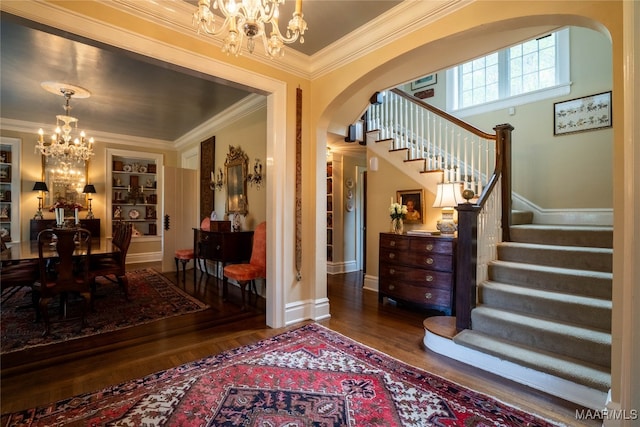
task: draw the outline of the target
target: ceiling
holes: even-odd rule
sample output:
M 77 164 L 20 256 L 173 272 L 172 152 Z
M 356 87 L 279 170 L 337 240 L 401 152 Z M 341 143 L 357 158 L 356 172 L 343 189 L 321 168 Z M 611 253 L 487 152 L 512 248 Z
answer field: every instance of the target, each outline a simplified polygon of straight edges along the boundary
M 163 141 L 168 145 L 252 92 L 251 88 L 243 87 L 177 67 L 38 24 L 3 12 L 0 18 L 0 116 L 5 123 L 9 120 L 40 124 L 50 124 L 46 134 L 53 130 L 56 115 L 63 114 L 64 98 L 43 89 L 41 83 L 47 81 L 67 83 L 87 89 L 92 95 L 87 99 L 71 99 L 72 115 L 79 119 L 79 128 L 88 131 L 126 135 Z M 296 43 L 285 47 L 285 57 L 290 49 L 311 56 L 402 2 L 400 1 L 352 1 L 304 0 L 303 5 L 304 17 L 308 24 L 304 44 Z M 290 16 L 295 3 L 290 0 L 281 8 L 281 16 Z M 188 3 L 196 4 L 198 0 L 189 0 Z

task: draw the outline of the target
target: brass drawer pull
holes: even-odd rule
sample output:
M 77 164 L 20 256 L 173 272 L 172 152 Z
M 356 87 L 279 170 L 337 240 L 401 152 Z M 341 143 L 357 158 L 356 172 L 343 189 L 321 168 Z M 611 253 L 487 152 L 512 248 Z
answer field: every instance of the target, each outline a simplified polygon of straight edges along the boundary
M 389 253 L 388 257 L 391 259 L 394 259 L 395 257 L 395 253 Z
M 390 246 L 394 247 L 396 244 L 396 242 L 395 241 L 391 241 L 390 244 Z
M 430 243 L 428 244 L 427 244 L 425 248 L 427 249 L 425 250 L 432 251 L 433 249 L 433 245 L 434 244 Z
M 432 265 L 434 262 L 433 258 L 429 258 L 431 257 L 427 258 L 426 257 L 425 263 L 429 265 Z
M 393 275 L 395 274 L 395 270 L 394 269 L 390 269 L 389 272 L 392 276 Z
M 394 290 L 395 288 L 395 286 L 393 285 L 389 285 L 389 290 Z
M 428 300 L 432 298 L 432 293 L 428 292 L 426 293 L 425 294 L 425 298 Z
M 431 275 L 427 275 L 426 277 L 426 281 L 428 282 L 432 282 L 434 279 L 435 278 Z

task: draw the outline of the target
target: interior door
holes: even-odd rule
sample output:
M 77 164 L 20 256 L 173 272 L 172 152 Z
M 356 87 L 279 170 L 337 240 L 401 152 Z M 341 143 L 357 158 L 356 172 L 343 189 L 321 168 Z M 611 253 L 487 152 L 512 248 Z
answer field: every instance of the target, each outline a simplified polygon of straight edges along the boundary
M 162 272 L 176 271 L 174 254 L 176 250 L 193 247 L 193 228 L 199 227 L 198 183 L 197 184 L 198 175 L 196 170 L 164 166 L 164 206 L 165 216 L 162 223 L 164 229 L 163 240 Z M 187 268 L 194 267 L 188 264 Z

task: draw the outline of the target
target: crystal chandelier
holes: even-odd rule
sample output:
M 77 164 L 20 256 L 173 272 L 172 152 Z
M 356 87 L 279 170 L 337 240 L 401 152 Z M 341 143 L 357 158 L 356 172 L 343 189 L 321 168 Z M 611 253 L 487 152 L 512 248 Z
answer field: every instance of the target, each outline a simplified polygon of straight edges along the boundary
M 199 0 L 197 9 L 193 16 L 193 23 L 197 28 L 198 33 L 203 32 L 216 36 L 227 30 L 222 51 L 228 54 L 239 56 L 244 37 L 247 36 L 247 50 L 252 54 L 255 47 L 255 39 L 261 36 L 263 42 L 266 55 L 271 58 L 284 55 L 283 47 L 285 43 L 290 44 L 300 39 L 300 43 L 304 43 L 304 32 L 308 29 L 301 10 L 302 0 L 296 0 L 294 15 L 287 25 L 286 36 L 281 33 L 278 25 L 279 7 L 286 0 L 213 0 L 213 10 L 219 9 L 224 17 L 216 17 L 211 8 L 211 0 Z M 271 33 L 267 34 L 264 24 L 271 24 Z M 220 26 L 216 26 L 216 19 L 225 19 Z
M 78 119 L 69 115 L 71 108 L 70 101 L 72 96 L 83 98 L 89 97 L 90 93 L 85 89 L 71 85 L 53 82 L 45 82 L 41 84 L 45 90 L 55 93 L 58 92 L 65 97 L 65 106 L 64 104 L 65 115 L 56 115 L 56 128 L 54 133 L 52 134 L 50 142 L 45 142 L 43 129 L 38 130 L 39 137 L 36 146 L 36 152 L 39 150 L 41 154 L 47 158 L 53 158 L 61 162 L 85 162 L 91 159 L 95 154 L 93 148 L 94 139 L 86 137 L 85 132 L 81 131 L 79 135 L 74 138 L 71 131 L 77 130 Z

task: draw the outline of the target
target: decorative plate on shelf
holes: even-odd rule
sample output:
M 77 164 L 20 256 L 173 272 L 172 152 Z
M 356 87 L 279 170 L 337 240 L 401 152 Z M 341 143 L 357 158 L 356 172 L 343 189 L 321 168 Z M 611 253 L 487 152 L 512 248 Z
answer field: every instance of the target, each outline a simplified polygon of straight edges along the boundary
M 129 217 L 132 219 L 138 219 L 140 215 L 140 213 L 137 209 L 133 209 L 129 211 Z
M 127 172 L 131 172 L 132 170 L 132 166 L 129 164 L 127 164 L 123 166 L 123 171 Z
M 147 167 L 145 166 L 140 166 L 138 170 L 138 172 L 142 173 L 146 173 L 147 171 Z

